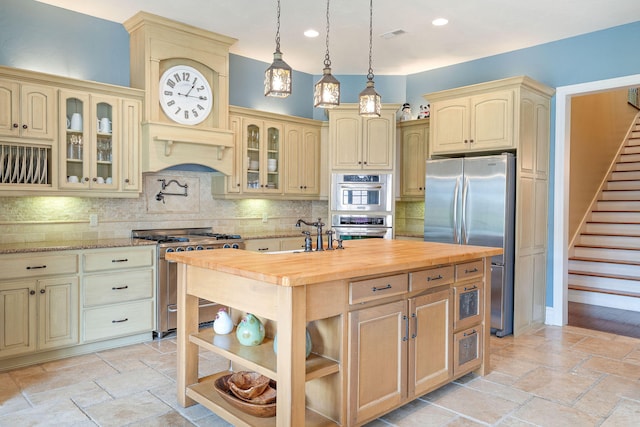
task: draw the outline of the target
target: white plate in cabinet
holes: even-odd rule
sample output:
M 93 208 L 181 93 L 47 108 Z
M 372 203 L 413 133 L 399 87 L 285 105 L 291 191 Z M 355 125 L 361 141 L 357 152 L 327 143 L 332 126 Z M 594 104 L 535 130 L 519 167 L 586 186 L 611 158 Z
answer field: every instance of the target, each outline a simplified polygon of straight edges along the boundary
M 78 256 L 74 254 L 35 256 L 22 254 L 14 256 L 9 255 L 0 257 L 0 270 L 2 273 L 2 279 L 21 278 L 25 278 L 41 276 L 49 276 L 65 274 L 75 274 L 78 270 Z
M 153 265 L 155 256 L 153 247 L 138 249 L 120 249 L 112 251 L 103 251 L 87 253 L 83 254 L 84 264 L 84 271 L 120 270 L 120 269 L 140 267 L 149 267 Z
M 84 294 L 83 305 L 86 307 L 152 298 L 153 294 L 153 270 L 147 270 L 116 273 L 100 275 L 85 276 L 84 283 Z
M 84 342 L 93 341 L 150 331 L 153 329 L 153 300 L 144 300 L 141 301 L 116 305 L 112 305 L 96 308 L 86 309 L 84 312 Z

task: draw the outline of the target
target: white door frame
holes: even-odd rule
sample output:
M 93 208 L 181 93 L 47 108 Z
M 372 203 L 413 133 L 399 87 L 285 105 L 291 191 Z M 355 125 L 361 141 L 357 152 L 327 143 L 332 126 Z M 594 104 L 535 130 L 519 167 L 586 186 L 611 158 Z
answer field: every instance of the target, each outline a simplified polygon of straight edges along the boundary
M 555 101 L 556 108 L 555 121 L 554 205 L 554 229 L 552 271 L 553 289 L 553 305 L 547 308 L 545 323 L 552 325 L 567 325 L 568 316 L 568 219 L 570 164 L 570 148 L 571 96 L 581 95 L 628 87 L 640 86 L 640 74 L 628 76 L 561 87 L 556 88 Z

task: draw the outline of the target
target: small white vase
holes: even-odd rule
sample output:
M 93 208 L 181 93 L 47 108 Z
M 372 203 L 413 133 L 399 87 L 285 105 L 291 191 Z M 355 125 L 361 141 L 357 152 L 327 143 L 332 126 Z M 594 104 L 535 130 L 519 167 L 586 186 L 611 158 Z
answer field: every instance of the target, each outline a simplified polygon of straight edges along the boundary
M 233 322 L 231 318 L 224 308 L 221 308 L 216 315 L 213 325 L 214 332 L 221 335 L 228 334 L 233 330 Z

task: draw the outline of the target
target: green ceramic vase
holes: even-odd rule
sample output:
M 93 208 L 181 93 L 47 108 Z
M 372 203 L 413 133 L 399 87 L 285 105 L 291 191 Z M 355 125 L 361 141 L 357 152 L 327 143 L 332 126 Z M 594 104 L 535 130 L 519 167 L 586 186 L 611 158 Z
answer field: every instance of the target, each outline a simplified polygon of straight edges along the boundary
M 265 336 L 265 330 L 263 324 L 258 318 L 251 314 L 247 313 L 236 328 L 236 335 L 240 344 L 247 346 L 255 346 L 261 344 Z
M 310 334 L 307 328 L 306 333 L 306 357 L 307 359 L 310 354 L 312 349 L 312 343 Z M 274 353 L 278 354 L 277 353 L 277 332 L 274 337 L 273 346 Z

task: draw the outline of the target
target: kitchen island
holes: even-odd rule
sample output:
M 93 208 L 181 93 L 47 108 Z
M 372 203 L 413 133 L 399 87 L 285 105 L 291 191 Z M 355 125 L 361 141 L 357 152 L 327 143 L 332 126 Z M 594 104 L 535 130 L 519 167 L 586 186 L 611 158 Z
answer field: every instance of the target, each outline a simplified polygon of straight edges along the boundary
M 320 426 L 339 425 L 361 425 L 471 371 L 484 375 L 489 371 L 490 295 L 490 257 L 501 253 L 501 249 L 398 240 L 367 239 L 344 242 L 344 250 L 265 254 L 242 251 L 204 251 L 166 254 L 168 260 L 178 262 L 178 402 L 184 406 L 201 403 L 234 425 Z M 271 418 L 256 418 L 233 407 L 214 389 L 214 381 L 228 371 L 202 378 L 198 377 L 198 356 L 200 347 L 229 358 L 231 370 L 253 370 L 277 381 L 277 414 Z M 197 305 L 199 297 L 231 307 L 236 322 L 243 313 L 252 313 L 264 322 L 268 336 L 260 346 L 250 347 L 240 346 L 234 334 L 216 335 L 211 328 L 199 329 Z M 311 355 L 305 360 L 305 339 L 308 329 L 313 343 Z M 277 331 L 277 357 L 273 350 L 273 338 Z

